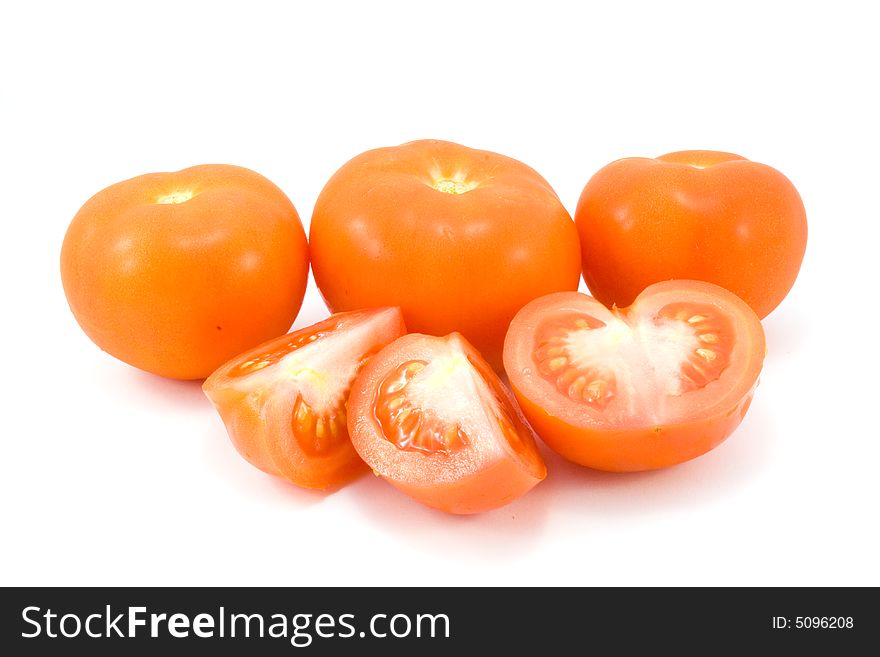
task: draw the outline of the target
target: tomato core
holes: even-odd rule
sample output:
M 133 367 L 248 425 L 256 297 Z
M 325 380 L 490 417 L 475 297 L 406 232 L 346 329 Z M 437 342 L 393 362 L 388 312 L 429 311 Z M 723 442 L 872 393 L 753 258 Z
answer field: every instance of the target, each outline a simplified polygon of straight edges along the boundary
M 661 399 L 700 389 L 719 379 L 728 365 L 733 343 L 733 329 L 728 318 L 708 304 L 674 303 L 663 307 L 651 317 L 630 316 L 616 309 L 610 320 L 602 321 L 586 313 L 573 313 L 554 318 L 539 326 L 534 344 L 533 359 L 542 377 L 569 399 L 597 410 L 647 416 L 650 409 L 662 408 Z M 618 402 L 621 390 L 626 393 Z
M 477 360 L 469 357 L 468 360 L 476 372 L 480 375 L 487 386 L 490 394 L 491 402 L 488 406 L 499 426 L 506 441 L 515 452 L 526 459 L 534 459 L 529 446 L 523 441 L 522 434 L 529 434 L 529 430 L 523 423 L 516 414 L 509 413 L 505 401 L 506 396 L 501 383 L 484 360 Z

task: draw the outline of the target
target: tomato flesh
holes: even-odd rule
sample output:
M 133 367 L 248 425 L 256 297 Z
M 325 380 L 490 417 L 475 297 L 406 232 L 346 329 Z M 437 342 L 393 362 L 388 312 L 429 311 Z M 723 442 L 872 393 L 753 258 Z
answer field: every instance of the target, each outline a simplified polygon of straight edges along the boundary
M 462 430 L 458 422 L 446 422 L 425 413 L 410 399 L 407 388 L 414 377 L 428 366 L 428 362 L 421 360 L 414 360 L 403 363 L 381 383 L 376 399 L 375 408 L 375 415 L 385 437 L 400 449 L 420 451 L 426 454 L 441 453 L 448 455 L 468 445 L 468 437 Z
M 257 349 L 258 353 L 252 358 L 246 360 L 236 359 L 236 364 L 227 374 L 231 377 L 237 377 L 246 375 L 275 364 L 290 353 L 306 345 L 322 339 L 338 328 L 340 323 L 339 318 L 335 317 L 324 321 L 318 325 L 297 331 L 280 340 L 271 342 L 275 346 L 270 350 L 263 352 L 261 347 Z
M 348 438 L 346 404 L 352 383 L 365 362 L 384 346 L 406 332 L 399 308 L 337 314 L 311 327 L 277 338 L 241 355 L 223 366 L 205 381 L 204 390 L 218 410 L 236 449 L 250 462 L 266 472 L 280 476 L 298 485 L 311 488 L 331 488 L 345 483 L 365 469 Z
M 723 440 L 738 424 L 753 393 L 764 354 L 763 334 L 758 318 L 744 302 L 722 288 L 708 283 L 672 281 L 648 287 L 629 309 L 607 309 L 590 297 L 577 293 L 557 293 L 529 303 L 512 322 L 505 346 L 505 365 L 514 390 L 529 420 L 547 444 L 577 463 L 606 470 L 641 470 L 669 465 L 700 455 Z
M 527 492 L 547 474 L 532 433 L 510 395 L 486 361 L 459 333 L 441 338 L 410 333 L 386 347 L 369 362 L 354 383 L 349 403 L 349 430 L 354 447 L 374 472 L 422 503 L 452 513 L 475 513 L 496 508 Z

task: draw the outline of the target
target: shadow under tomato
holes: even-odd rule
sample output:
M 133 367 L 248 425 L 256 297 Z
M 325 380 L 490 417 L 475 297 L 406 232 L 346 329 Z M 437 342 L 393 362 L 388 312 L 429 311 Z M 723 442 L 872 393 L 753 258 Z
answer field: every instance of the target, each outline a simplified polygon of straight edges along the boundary
M 516 558 L 541 542 L 544 531 L 549 525 L 575 522 L 581 527 L 607 525 L 609 521 L 633 522 L 635 518 L 701 506 L 736 493 L 750 483 L 767 461 L 769 452 L 768 440 L 773 437 L 773 425 L 763 403 L 754 404 L 743 423 L 730 438 L 713 451 L 689 462 L 662 470 L 634 473 L 610 473 L 593 470 L 570 463 L 542 445 L 549 472 L 547 479 L 510 505 L 491 512 L 472 516 L 454 516 L 424 507 L 377 477 L 366 476 L 347 488 L 361 511 L 398 539 L 435 554 L 442 554 L 447 558 L 483 558 L 492 562 Z
M 348 486 L 349 494 L 357 500 L 357 507 L 376 524 L 401 540 L 436 554 L 442 554 L 447 558 L 484 558 L 495 560 L 516 556 L 528 550 L 541 536 L 540 529 L 546 520 L 548 506 L 542 502 L 538 492 L 547 482 L 542 482 L 531 491 L 508 505 L 490 512 L 473 515 L 453 515 L 429 508 L 411 499 L 379 477 L 368 475 Z
M 190 413 L 205 412 L 212 407 L 202 391 L 202 380 L 175 380 L 148 373 L 114 360 L 106 365 L 106 371 L 101 372 L 103 378 L 107 379 L 107 390 L 121 390 L 139 400 L 144 407 L 153 408 L 158 412 L 179 411 Z
M 612 473 L 588 469 L 569 462 L 546 449 L 545 457 L 549 472 L 544 493 L 545 501 L 563 513 L 585 519 L 593 518 L 604 522 L 618 518 L 629 521 L 634 517 L 702 506 L 735 493 L 750 483 L 768 461 L 770 446 L 768 442 L 775 435 L 767 404 L 758 402 L 754 404 L 741 425 L 726 441 L 710 452 L 686 463 L 660 470 L 631 473 Z
M 263 472 L 246 461 L 233 447 L 218 416 L 211 429 L 205 432 L 203 439 L 205 462 L 210 470 L 226 485 L 234 489 L 240 497 L 254 499 L 260 504 L 269 504 L 289 510 L 308 507 L 321 502 L 342 489 L 325 491 L 307 489 L 292 484 L 280 478 Z
M 813 330 L 813 324 L 816 320 L 815 317 L 809 317 L 799 306 L 789 307 L 784 305 L 775 310 L 761 322 L 764 328 L 767 351 L 765 363 L 785 360 L 795 354 L 801 354 L 805 352 L 804 346 Z

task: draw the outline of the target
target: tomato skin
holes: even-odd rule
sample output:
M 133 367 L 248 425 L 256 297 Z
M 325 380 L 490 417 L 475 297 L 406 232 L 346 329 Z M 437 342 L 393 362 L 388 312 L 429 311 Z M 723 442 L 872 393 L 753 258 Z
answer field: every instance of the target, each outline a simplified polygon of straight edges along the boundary
M 700 303 L 718 309 L 730 319 L 736 339 L 730 350 L 730 361 L 718 378 L 695 393 L 686 392 L 674 398 L 675 410 L 667 420 L 651 422 L 638 418 L 612 419 L 603 411 L 592 411 L 566 398 L 539 376 L 539 367 L 534 355 L 538 328 L 557 317 L 579 310 L 586 312 L 600 305 L 589 296 L 578 293 L 557 293 L 535 300 L 523 308 L 514 319 L 506 337 L 504 358 L 512 389 L 528 421 L 545 443 L 569 461 L 595 469 L 618 472 L 640 471 L 668 467 L 700 456 L 723 442 L 740 424 L 753 398 L 765 354 L 765 342 L 760 320 L 747 304 L 728 291 L 713 284 L 697 281 L 668 281 L 649 286 L 629 308 L 603 312 L 632 319 L 642 317 L 655 322 L 654 312 L 662 306 L 682 302 Z
M 803 203 L 795 187 L 782 173 L 768 166 L 727 153 L 711 151 L 684 151 L 653 158 L 626 158 L 611 163 L 595 174 L 583 189 L 574 217 L 581 241 L 584 278 L 593 296 L 606 305 L 629 306 L 640 292 L 650 284 L 669 279 L 694 279 L 716 283 L 740 296 L 762 318 L 769 314 L 789 292 L 798 274 L 807 244 L 807 223 Z
M 316 202 L 310 228 L 313 276 L 332 312 L 383 305 L 402 307 L 409 330 L 434 335 L 462 332 L 499 372 L 504 331 L 517 310 L 529 300 L 550 292 L 576 289 L 580 278 L 580 247 L 574 223 L 550 185 L 535 170 L 513 159 L 443 141 L 426 140 L 363 152 L 340 168 L 327 183 Z M 456 175 L 465 192 L 448 194 L 435 188 L 445 184 L 452 189 Z
M 412 484 L 402 480 L 385 478 L 397 488 L 411 498 L 429 507 L 455 515 L 470 515 L 488 512 L 510 503 L 528 492 L 544 478 L 535 476 L 510 461 L 499 461 L 478 475 L 458 481 L 436 485 Z
M 334 353 L 335 358 L 350 358 L 362 364 L 382 347 L 407 332 L 401 314 L 397 307 L 336 314 L 316 324 L 270 340 L 236 357 L 219 368 L 203 383 L 203 390 L 220 415 L 235 448 L 248 462 L 266 473 L 280 477 L 301 487 L 317 489 L 334 489 L 346 484 L 367 470 L 346 434 L 345 419 L 340 428 L 343 432 L 337 445 L 321 454 L 311 453 L 303 448 L 302 439 L 314 440 L 314 433 L 304 436 L 295 435 L 292 422 L 298 389 L 286 373 L 268 378 L 266 385 L 248 385 L 240 370 L 249 363 L 265 359 L 268 354 L 289 354 L 288 345 L 299 338 L 348 330 L 356 326 L 370 325 L 370 334 L 361 341 L 359 351 L 348 354 Z M 340 398 L 337 412 L 344 414 L 347 392 L 336 391 Z M 276 363 L 255 371 L 268 373 Z
M 453 514 L 471 514 L 485 512 L 507 504 L 527 492 L 546 477 L 546 468 L 535 444 L 534 433 L 525 421 L 511 394 L 503 385 L 489 365 L 459 333 L 442 338 L 411 333 L 388 345 L 369 362 L 355 380 L 348 404 L 349 431 L 354 447 L 375 473 L 412 498 L 430 507 Z M 489 404 L 498 404 L 497 427 L 493 432 L 464 427 L 469 443 L 454 454 L 429 454 L 402 450 L 385 436 L 378 420 L 377 401 L 382 382 L 395 367 L 414 359 L 431 360 L 448 345 L 464 356 L 491 393 Z M 447 392 L 441 390 L 431 403 L 442 404 Z M 475 405 L 487 402 L 477 395 L 468 398 Z
M 671 425 L 619 430 L 575 428 L 549 413 L 540 405 L 531 400 L 529 394 L 512 384 L 513 391 L 526 417 L 536 432 L 549 447 L 571 462 L 598 470 L 613 472 L 633 472 L 665 468 L 696 458 L 717 447 L 739 426 L 753 398 L 755 387 L 734 407 L 696 421 Z
M 85 332 L 101 349 L 137 368 L 163 376 L 180 379 L 202 379 L 230 357 L 288 330 L 298 312 L 305 292 L 308 270 L 308 248 L 304 231 L 295 208 L 281 190 L 254 171 L 231 165 L 200 165 L 176 172 L 147 174 L 112 185 L 90 198 L 75 216 L 65 236 L 61 253 L 61 276 L 70 309 Z

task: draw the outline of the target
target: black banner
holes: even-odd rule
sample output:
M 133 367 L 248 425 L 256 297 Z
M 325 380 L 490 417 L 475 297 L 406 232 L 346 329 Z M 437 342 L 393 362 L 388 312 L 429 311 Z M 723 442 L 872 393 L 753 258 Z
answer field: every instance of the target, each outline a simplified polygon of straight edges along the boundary
M 65 654 L 74 649 L 88 655 L 118 655 L 134 649 L 171 655 L 228 649 L 241 654 L 296 654 L 333 655 L 380 651 L 384 654 L 431 655 L 485 647 L 518 655 L 533 651 L 594 652 L 599 645 L 625 650 L 644 647 L 706 654 L 716 648 L 812 649 L 840 655 L 876 643 L 879 607 L 873 589 L 515 589 L 219 588 L 215 589 L 121 588 L 2 589 L 2 648 L 5 655 Z

